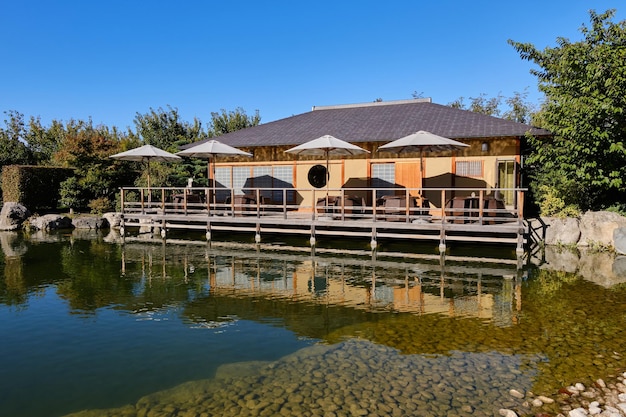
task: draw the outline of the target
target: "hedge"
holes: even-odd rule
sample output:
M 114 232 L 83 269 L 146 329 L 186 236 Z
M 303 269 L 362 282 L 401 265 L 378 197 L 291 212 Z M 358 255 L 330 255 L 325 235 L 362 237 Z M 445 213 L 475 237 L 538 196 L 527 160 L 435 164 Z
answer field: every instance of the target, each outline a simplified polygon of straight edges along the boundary
M 73 169 L 68 168 L 16 165 L 9 165 L 2 168 L 2 199 L 6 202 L 18 202 L 22 204 L 32 211 L 43 209 L 56 209 L 60 198 L 59 193 L 59 184 L 74 174 Z

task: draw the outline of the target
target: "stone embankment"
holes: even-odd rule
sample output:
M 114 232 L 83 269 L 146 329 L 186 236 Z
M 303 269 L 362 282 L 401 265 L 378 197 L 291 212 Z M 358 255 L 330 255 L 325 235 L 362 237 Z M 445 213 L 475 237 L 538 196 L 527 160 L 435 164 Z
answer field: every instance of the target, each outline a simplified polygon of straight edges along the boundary
M 587 212 L 579 218 L 564 218 L 544 217 L 530 220 L 529 224 L 534 238 L 542 241 L 546 246 L 585 247 L 608 248 L 613 249 L 619 254 L 626 255 L 626 217 L 613 212 L 600 211 L 598 212 Z

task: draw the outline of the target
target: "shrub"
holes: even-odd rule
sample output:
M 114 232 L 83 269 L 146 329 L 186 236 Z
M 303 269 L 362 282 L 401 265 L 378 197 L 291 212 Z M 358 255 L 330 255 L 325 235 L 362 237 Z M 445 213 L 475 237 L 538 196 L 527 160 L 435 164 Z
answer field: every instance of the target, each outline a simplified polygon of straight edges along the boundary
M 91 210 L 91 214 L 98 214 L 100 215 L 106 212 L 111 211 L 113 205 L 109 199 L 105 197 L 102 197 L 91 200 L 88 205 Z
M 539 186 L 539 206 L 541 215 L 548 217 L 579 217 L 581 213 L 579 208 L 575 205 L 571 204 L 566 204 L 565 200 L 556 189 L 545 185 Z

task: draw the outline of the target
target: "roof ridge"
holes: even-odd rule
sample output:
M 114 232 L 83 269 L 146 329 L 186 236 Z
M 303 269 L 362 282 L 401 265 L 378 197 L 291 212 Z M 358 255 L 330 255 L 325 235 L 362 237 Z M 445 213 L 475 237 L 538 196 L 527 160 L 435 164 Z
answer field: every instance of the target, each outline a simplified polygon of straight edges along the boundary
M 312 106 L 312 111 L 320 110 L 341 109 L 349 108 L 370 107 L 376 106 L 395 105 L 403 104 L 422 103 L 432 103 L 432 98 L 417 98 L 413 99 L 409 99 L 386 101 L 380 101 L 360 103 L 348 104 L 331 105 L 319 106 Z

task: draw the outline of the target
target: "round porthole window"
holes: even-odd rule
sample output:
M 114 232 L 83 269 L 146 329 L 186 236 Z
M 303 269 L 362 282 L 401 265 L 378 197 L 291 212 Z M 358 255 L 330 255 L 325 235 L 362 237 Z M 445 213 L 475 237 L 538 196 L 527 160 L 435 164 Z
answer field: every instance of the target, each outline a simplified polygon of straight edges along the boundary
M 325 186 L 327 181 L 327 171 L 325 166 L 321 165 L 316 165 L 309 169 L 308 176 L 308 180 L 310 184 L 316 188 L 321 188 Z

